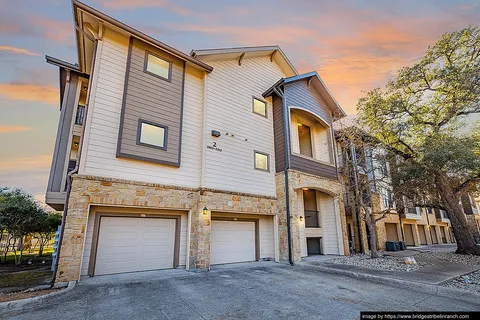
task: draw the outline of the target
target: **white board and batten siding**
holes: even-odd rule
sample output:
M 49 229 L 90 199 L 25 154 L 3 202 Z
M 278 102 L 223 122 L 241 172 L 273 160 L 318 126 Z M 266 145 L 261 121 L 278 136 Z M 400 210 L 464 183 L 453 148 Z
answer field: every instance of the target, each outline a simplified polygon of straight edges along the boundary
M 185 86 L 181 164 L 179 168 L 142 161 L 120 158 L 116 157 L 117 146 L 124 87 L 125 75 L 128 52 L 128 38 L 107 29 L 97 53 L 98 67 L 94 72 L 97 83 L 96 88 L 92 94 L 90 108 L 87 116 L 86 127 L 86 137 L 81 159 L 80 172 L 82 174 L 156 183 L 169 185 L 173 184 L 186 187 L 196 187 L 200 186 L 201 162 L 201 144 L 203 108 L 203 79 L 201 74 L 187 67 L 185 77 Z
M 87 226 L 85 236 L 84 248 L 81 267 L 81 276 L 85 276 L 88 275 L 88 271 L 90 259 L 93 237 L 95 218 L 95 212 L 91 211 L 88 218 Z M 179 261 L 179 266 L 186 266 L 187 242 L 188 225 L 188 221 L 187 212 L 181 215 L 180 224 L 181 224 L 180 228 Z M 135 218 L 124 218 L 127 219 L 137 219 Z M 135 220 L 131 220 L 132 222 Z
M 204 187 L 232 191 L 271 196 L 275 195 L 274 143 L 273 124 L 273 115 L 271 101 L 268 101 L 266 117 L 253 113 L 252 96 L 262 99 L 262 93 L 281 78 L 285 76 L 276 63 L 270 61 L 270 57 L 260 57 L 243 60 L 240 67 L 237 59 L 223 61 L 209 62 L 214 71 L 206 77 L 206 145 L 211 146 L 215 143 L 221 151 L 206 149 L 205 162 Z M 270 172 L 259 171 L 254 169 L 254 150 L 269 154 Z M 221 137 L 216 138 L 211 136 L 211 130 L 217 130 L 221 132 Z

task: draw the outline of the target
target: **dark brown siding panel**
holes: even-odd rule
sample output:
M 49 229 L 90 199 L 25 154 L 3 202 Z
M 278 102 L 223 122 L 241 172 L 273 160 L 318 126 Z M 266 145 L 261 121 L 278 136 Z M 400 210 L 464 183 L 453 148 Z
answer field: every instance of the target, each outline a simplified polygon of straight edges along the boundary
M 310 160 L 299 156 L 291 155 L 291 160 L 290 158 L 291 163 L 290 165 L 291 169 L 300 171 L 319 176 L 325 177 L 331 179 L 337 179 L 337 172 L 336 167 L 320 163 L 316 161 Z
M 285 145 L 284 136 L 283 113 L 283 105 L 282 100 L 283 99 L 274 94 L 273 99 L 273 117 L 274 133 L 275 155 L 275 162 L 276 172 L 282 172 L 285 168 Z
M 323 99 L 315 89 L 307 84 L 307 80 L 302 80 L 288 84 L 286 87 L 287 107 L 301 107 L 309 111 L 325 120 L 329 124 L 331 124 L 332 118 L 331 113 Z
M 184 75 L 184 62 L 168 53 L 157 50 L 138 40 L 133 40 L 127 70 L 124 100 L 119 138 L 118 156 L 178 166 L 180 165 L 181 124 L 182 120 Z M 165 150 L 137 144 L 137 135 L 139 119 L 147 120 L 168 128 Z M 170 79 L 164 79 L 144 71 L 147 52 L 171 62 L 171 72 Z

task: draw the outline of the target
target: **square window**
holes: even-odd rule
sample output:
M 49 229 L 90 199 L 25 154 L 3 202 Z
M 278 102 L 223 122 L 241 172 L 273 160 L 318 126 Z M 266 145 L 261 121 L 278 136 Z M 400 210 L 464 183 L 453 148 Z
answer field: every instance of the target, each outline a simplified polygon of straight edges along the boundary
M 264 101 L 257 98 L 253 97 L 253 112 L 260 115 L 264 117 L 267 117 L 267 103 Z
M 137 135 L 137 144 L 162 149 L 166 149 L 166 145 L 167 127 L 163 126 L 147 121 L 143 120 L 139 120 L 139 123 Z
M 255 151 L 254 153 L 255 159 L 255 169 L 259 170 L 268 171 L 269 171 L 269 155 L 267 154 Z
M 153 75 L 169 81 L 170 81 L 171 71 L 171 62 L 168 61 L 152 54 L 147 52 L 146 56 L 145 69 L 144 71 Z

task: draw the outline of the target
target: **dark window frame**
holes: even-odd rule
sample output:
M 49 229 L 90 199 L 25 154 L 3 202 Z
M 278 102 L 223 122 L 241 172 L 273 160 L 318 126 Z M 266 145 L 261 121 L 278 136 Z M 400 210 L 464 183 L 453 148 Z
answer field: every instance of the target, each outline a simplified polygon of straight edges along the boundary
M 256 150 L 254 150 L 254 155 L 253 159 L 254 165 L 254 169 L 260 171 L 266 172 L 270 172 L 270 155 L 267 153 Z M 267 168 L 266 170 L 261 168 L 257 168 L 256 159 L 256 155 L 257 153 L 263 155 L 267 156 Z
M 136 144 L 139 145 L 157 149 L 166 151 L 167 150 L 168 132 L 168 126 L 163 125 L 147 120 L 139 118 L 138 122 L 137 131 Z M 147 143 L 145 143 L 140 141 L 141 137 L 141 128 L 143 123 L 160 128 L 164 128 L 164 143 L 163 147 Z
M 148 50 L 145 51 L 144 66 L 144 72 L 158 78 L 168 82 L 171 82 L 172 78 L 172 67 L 173 63 L 172 61 L 165 58 Z M 148 62 L 148 56 L 151 55 L 168 63 L 169 64 L 168 73 L 168 78 L 166 78 L 162 76 L 147 70 Z
M 255 96 L 252 96 L 252 111 L 253 113 L 268 119 L 268 104 L 266 100 L 259 98 Z M 255 100 L 257 100 L 263 103 L 264 103 L 265 107 L 265 115 L 264 115 L 260 113 L 256 112 L 254 106 Z

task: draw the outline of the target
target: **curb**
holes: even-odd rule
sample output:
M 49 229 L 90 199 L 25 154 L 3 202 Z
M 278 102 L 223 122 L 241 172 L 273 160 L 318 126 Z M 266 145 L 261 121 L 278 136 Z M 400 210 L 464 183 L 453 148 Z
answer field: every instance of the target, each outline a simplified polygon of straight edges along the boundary
M 368 274 L 336 269 L 318 265 L 296 264 L 301 267 L 310 267 L 328 273 L 345 276 L 352 278 L 363 280 L 367 280 L 376 283 L 399 287 L 427 293 L 435 295 L 446 296 L 453 298 L 478 304 L 480 300 L 480 293 L 471 291 L 437 285 L 390 278 L 382 277 Z
M 68 283 L 67 288 L 56 292 L 52 292 L 48 294 L 43 295 L 24 299 L 9 301 L 0 303 L 0 311 L 9 311 L 18 309 L 23 308 L 27 306 L 42 302 L 46 299 L 62 294 L 72 290 L 76 285 L 76 281 L 72 281 Z

